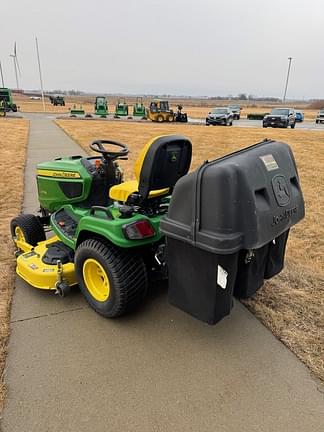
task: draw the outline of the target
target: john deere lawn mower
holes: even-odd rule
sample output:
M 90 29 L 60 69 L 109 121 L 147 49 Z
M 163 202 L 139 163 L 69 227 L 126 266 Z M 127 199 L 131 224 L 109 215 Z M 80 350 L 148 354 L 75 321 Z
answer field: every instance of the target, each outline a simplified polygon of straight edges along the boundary
M 285 249 L 290 227 L 304 217 L 304 205 L 293 155 L 288 145 L 272 141 L 266 141 L 202 165 L 195 171 L 188 174 L 192 154 L 191 142 L 183 136 L 172 135 L 154 138 L 145 145 L 135 164 L 136 180 L 124 182 L 118 162 L 127 158 L 128 150 L 126 145 L 110 140 L 94 141 L 89 147 L 99 155 L 90 157 L 72 156 L 41 163 L 37 167 L 37 182 L 41 215 L 23 214 L 11 220 L 11 230 L 17 251 L 17 273 L 32 286 L 44 290 L 52 290 L 62 296 L 68 294 L 70 287 L 77 284 L 91 307 L 105 317 L 117 317 L 131 310 L 143 301 L 149 285 L 158 278 L 169 278 L 169 299 L 172 304 L 203 321 L 214 324 L 230 313 L 233 303 L 233 296 L 248 297 L 262 286 L 264 279 L 274 276 L 283 269 Z
M 144 117 L 146 116 L 146 111 L 143 102 L 143 98 L 141 97 L 137 97 L 136 100 L 135 104 L 133 106 L 133 116 L 137 116 Z
M 84 116 L 85 114 L 85 110 L 83 108 L 82 104 L 79 105 L 79 109 L 75 103 L 70 109 L 70 117 Z
M 115 118 L 117 118 L 120 116 L 128 116 L 128 106 L 125 98 L 119 98 L 116 104 L 115 111 Z
M 97 96 L 95 102 L 95 115 L 97 115 L 104 118 L 109 114 L 108 111 L 108 104 L 105 96 Z

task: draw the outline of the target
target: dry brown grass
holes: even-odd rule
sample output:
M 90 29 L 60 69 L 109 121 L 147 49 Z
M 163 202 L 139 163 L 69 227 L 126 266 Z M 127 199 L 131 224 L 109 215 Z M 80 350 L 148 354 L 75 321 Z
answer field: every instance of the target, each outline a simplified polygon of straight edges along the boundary
M 193 153 L 192 170 L 206 159 L 212 159 L 259 141 L 267 137 L 287 142 L 292 147 L 298 166 L 306 204 L 306 218 L 291 230 L 287 251 L 287 263 L 285 271 L 265 284 L 255 297 L 245 303 L 274 334 L 281 340 L 319 377 L 324 381 L 324 315 L 324 233 L 323 220 L 324 150 L 324 132 L 301 130 L 285 130 L 269 129 L 212 127 L 172 124 L 131 124 L 124 122 L 95 122 L 61 120 L 56 122 L 88 152 L 88 143 L 95 139 L 110 138 L 127 143 L 130 149 L 129 160 L 124 163 L 126 178 L 133 178 L 132 168 L 140 149 L 148 139 L 155 135 L 170 133 L 179 133 L 187 136 L 193 141 Z
M 13 255 L 13 246 L 9 229 L 9 223 L 12 217 L 16 216 L 21 210 L 24 186 L 24 172 L 26 148 L 28 139 L 28 134 L 29 124 L 26 120 L 10 119 L 0 119 L 0 182 L 1 186 L 0 203 L 0 229 L 1 239 L 0 262 L 0 277 L 1 281 L 0 292 L 0 398 L 0 412 L 1 412 L 5 395 L 5 387 L 3 381 L 3 376 L 9 330 L 10 307 L 14 281 L 14 274 L 15 263 Z
M 13 95 L 14 101 L 19 107 L 19 111 L 28 113 L 31 112 L 43 112 L 43 104 L 41 100 L 30 100 L 28 96 L 22 95 Z M 54 114 L 65 114 L 69 113 L 69 109 L 73 106 L 75 102 L 70 100 L 66 100 L 66 106 L 55 106 L 50 103 L 49 98 L 45 98 L 45 109 L 47 113 Z M 93 104 L 87 103 L 83 106 L 88 112 L 93 111 Z M 77 106 L 79 107 L 80 101 Z
M 315 101 L 310 104 L 309 104 L 308 108 L 318 111 L 319 109 L 323 109 L 324 105 L 324 100 L 319 100 Z

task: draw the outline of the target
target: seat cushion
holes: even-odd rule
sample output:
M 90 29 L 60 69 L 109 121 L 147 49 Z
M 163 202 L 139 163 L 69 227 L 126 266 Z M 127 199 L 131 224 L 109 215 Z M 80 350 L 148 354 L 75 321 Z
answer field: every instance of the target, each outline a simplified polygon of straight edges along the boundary
M 109 193 L 109 197 L 115 201 L 124 202 L 126 202 L 129 196 L 134 193 L 139 191 L 138 190 L 138 182 L 135 180 L 131 181 L 128 181 L 111 187 Z M 149 198 L 152 198 L 165 195 L 169 192 L 169 188 L 165 188 L 158 190 L 150 191 L 149 196 Z

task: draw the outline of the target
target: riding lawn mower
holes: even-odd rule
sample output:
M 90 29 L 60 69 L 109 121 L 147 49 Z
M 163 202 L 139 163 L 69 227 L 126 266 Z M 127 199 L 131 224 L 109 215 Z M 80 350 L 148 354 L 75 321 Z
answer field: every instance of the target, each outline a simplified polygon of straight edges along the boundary
M 289 228 L 304 217 L 304 205 L 294 158 L 288 145 L 268 140 L 213 161 L 206 161 L 196 170 L 188 174 L 192 152 L 191 142 L 185 137 L 177 135 L 157 137 L 149 141 L 141 151 L 135 165 L 135 181 L 125 181 L 118 162 L 127 159 L 128 149 L 126 145 L 110 140 L 95 140 L 89 147 L 99 155 L 86 157 L 72 156 L 37 164 L 37 180 L 40 215 L 22 214 L 11 220 L 11 230 L 16 249 L 18 275 L 35 288 L 53 291 L 62 296 L 67 295 L 73 285 L 77 285 L 92 308 L 105 317 L 113 318 L 123 315 L 142 303 L 150 285 L 158 279 L 168 279 L 169 302 L 208 324 L 214 324 L 231 312 L 234 296 L 241 298 L 253 295 L 262 285 L 265 280 L 282 271 Z

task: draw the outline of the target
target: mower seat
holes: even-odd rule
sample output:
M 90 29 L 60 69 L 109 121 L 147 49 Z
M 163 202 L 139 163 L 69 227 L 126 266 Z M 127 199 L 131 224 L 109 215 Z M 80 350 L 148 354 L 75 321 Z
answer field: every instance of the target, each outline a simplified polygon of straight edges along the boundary
M 131 195 L 138 194 L 140 203 L 148 199 L 164 196 L 170 194 L 178 179 L 188 172 L 190 165 L 192 152 L 192 148 L 190 140 L 180 135 L 166 135 L 156 137 L 149 141 L 141 151 L 138 158 L 135 163 L 134 169 L 136 180 L 121 183 L 110 188 L 109 195 L 112 200 L 125 203 Z

